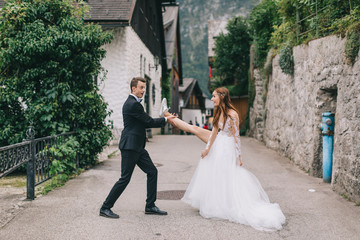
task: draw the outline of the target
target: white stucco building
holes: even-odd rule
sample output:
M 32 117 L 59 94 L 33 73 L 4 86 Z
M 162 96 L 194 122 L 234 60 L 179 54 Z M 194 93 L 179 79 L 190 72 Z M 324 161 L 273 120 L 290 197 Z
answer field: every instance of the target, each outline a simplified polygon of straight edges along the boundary
M 154 118 L 159 117 L 159 113 L 161 100 L 161 79 L 166 73 L 166 62 L 161 5 L 161 1 L 131 0 L 89 0 L 88 2 L 91 8 L 89 18 L 85 21 L 99 23 L 105 31 L 112 31 L 114 37 L 111 43 L 103 47 L 107 51 L 106 56 L 101 63 L 106 72 L 106 80 L 98 85 L 100 90 L 106 101 L 113 112 L 109 120 L 112 120 L 114 125 L 114 139 L 117 143 L 123 128 L 122 107 L 130 93 L 130 82 L 133 77 L 141 76 L 147 79 L 147 88 L 144 100 L 142 103 L 146 112 Z M 160 129 L 152 129 L 152 134 L 160 133 Z
M 122 106 L 130 93 L 130 82 L 133 77 L 140 76 L 148 80 L 146 94 L 142 103 L 149 115 L 153 117 L 158 117 L 161 99 L 161 88 L 160 84 L 161 76 L 161 66 L 159 65 L 156 71 L 154 57 L 131 27 L 123 27 L 114 31 L 114 39 L 111 44 L 104 46 L 107 52 L 106 58 L 102 62 L 102 66 L 106 69 L 107 73 L 106 79 L 100 86 L 101 93 L 109 104 L 109 108 L 113 110 L 111 118 L 114 122 L 115 134 L 119 136 L 119 131 L 121 131 L 123 127 L 122 116 Z

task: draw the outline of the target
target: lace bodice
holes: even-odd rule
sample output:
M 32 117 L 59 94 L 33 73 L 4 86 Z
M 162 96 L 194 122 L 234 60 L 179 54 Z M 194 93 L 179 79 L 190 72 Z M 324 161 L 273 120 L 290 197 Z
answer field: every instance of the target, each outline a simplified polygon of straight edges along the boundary
M 225 126 L 223 126 L 223 122 L 220 122 L 219 120 L 219 127 L 221 130 L 222 134 L 226 134 L 227 136 L 232 137 L 234 138 L 236 155 L 240 161 L 241 157 L 241 146 L 239 128 L 239 119 L 237 114 L 236 113 L 236 117 L 232 116 L 228 116 L 228 117 L 225 123 Z M 206 148 L 209 148 L 210 146 L 210 140 L 209 140 L 207 144 Z M 211 135 L 210 137 L 209 139 L 211 139 Z
M 223 122 L 220 122 L 219 120 L 219 128 L 225 133 L 229 136 L 234 135 L 232 134 L 236 134 L 235 130 L 239 130 L 238 129 L 236 125 L 236 120 L 232 119 L 233 118 L 229 116 L 226 121 L 225 126 L 223 126 Z

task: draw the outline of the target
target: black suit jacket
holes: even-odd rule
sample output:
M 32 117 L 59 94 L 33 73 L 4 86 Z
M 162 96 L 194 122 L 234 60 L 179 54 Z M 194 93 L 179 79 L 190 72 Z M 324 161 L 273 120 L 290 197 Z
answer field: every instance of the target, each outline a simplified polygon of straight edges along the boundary
M 151 118 L 144 110 L 143 106 L 130 94 L 128 98 L 124 103 L 122 111 L 123 115 L 124 128 L 121 134 L 121 137 L 119 145 L 120 150 L 127 150 L 140 151 L 145 148 L 146 136 L 146 128 L 153 128 L 160 127 L 164 126 L 166 122 L 164 118 Z

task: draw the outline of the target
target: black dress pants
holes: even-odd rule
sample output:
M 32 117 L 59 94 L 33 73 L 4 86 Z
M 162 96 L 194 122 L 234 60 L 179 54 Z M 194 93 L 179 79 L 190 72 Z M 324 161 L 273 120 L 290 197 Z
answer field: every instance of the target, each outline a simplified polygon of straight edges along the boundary
M 144 149 L 139 152 L 127 150 L 121 150 L 121 158 L 122 156 L 121 165 L 121 177 L 114 185 L 102 206 L 102 208 L 106 208 L 109 209 L 113 207 L 116 201 L 120 196 L 130 181 L 133 172 L 136 165 L 138 165 L 141 170 L 147 174 L 147 192 L 146 207 L 151 207 L 155 206 L 156 197 L 157 191 L 157 169 L 154 165 L 147 151 Z

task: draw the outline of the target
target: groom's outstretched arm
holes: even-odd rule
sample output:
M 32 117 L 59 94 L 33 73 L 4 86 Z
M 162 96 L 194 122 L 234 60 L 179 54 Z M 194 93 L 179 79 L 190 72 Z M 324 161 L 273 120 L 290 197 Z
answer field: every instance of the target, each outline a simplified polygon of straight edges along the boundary
M 155 128 L 165 126 L 166 121 L 164 117 L 160 118 L 154 118 L 150 117 L 147 113 L 146 114 L 142 106 L 138 103 L 134 103 L 130 108 L 128 114 L 142 122 L 143 122 L 146 128 Z

